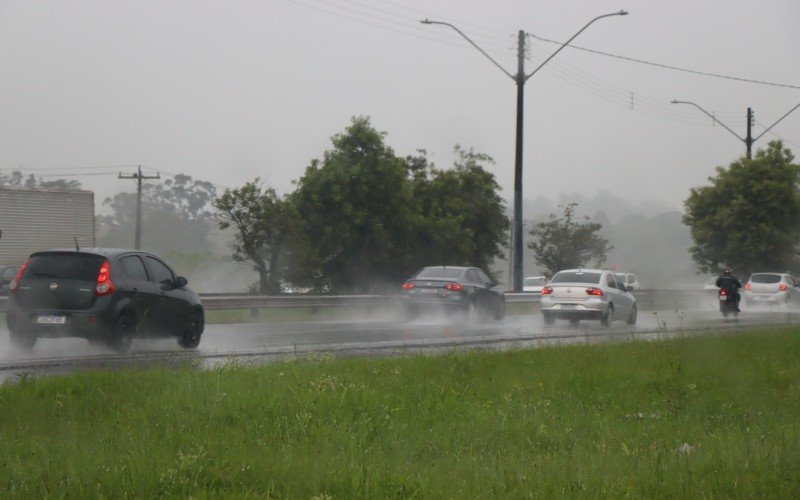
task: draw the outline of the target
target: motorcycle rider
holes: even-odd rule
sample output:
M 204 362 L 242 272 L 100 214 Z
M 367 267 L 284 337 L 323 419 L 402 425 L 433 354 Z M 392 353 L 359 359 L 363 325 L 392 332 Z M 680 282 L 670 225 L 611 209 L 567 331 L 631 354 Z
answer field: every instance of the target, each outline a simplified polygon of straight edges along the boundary
M 730 268 L 725 268 L 722 275 L 717 278 L 716 285 L 719 288 L 724 289 L 727 295 L 735 297 L 736 311 L 739 312 L 740 295 L 738 290 L 742 288 L 742 284 L 740 280 L 733 275 Z

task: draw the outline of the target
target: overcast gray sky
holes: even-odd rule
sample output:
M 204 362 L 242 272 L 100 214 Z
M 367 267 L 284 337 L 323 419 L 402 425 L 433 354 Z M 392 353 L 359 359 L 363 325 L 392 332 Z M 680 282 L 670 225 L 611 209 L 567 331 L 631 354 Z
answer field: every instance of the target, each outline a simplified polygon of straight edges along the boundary
M 21 167 L 34 174 L 102 174 L 78 177 L 99 199 L 134 186 L 132 182 L 115 179 L 118 171 L 128 173 L 139 163 L 149 172 L 182 173 L 233 188 L 258 176 L 281 192 L 288 192 L 311 160 L 330 147 L 330 137 L 344 129 L 353 115 L 369 115 L 375 127 L 388 133 L 388 143 L 402 156 L 424 147 L 440 167 L 451 164 L 455 142 L 496 158 L 495 172 L 507 199 L 512 199 L 516 89 L 513 81 L 448 27 L 419 25 L 418 19 L 427 18 L 455 23 L 511 73 L 516 73 L 516 34 L 519 29 L 545 39 L 564 41 L 595 16 L 624 9 L 631 15 L 598 20 L 572 43 L 577 46 L 691 70 L 786 85 L 755 84 L 667 69 L 566 48 L 525 85 L 524 198 L 575 192 L 591 195 L 604 188 L 634 202 L 679 208 L 690 187 L 703 184 L 717 165 L 725 165 L 744 153 L 744 143 L 692 107 L 669 104 L 672 99 L 695 101 L 744 137 L 748 105 L 755 110 L 754 136 L 800 102 L 800 0 L 660 0 L 656 1 L 564 0 L 427 1 L 415 0 L 231 0 L 222 1 L 0 0 L 0 171 Z M 772 130 L 800 157 L 800 108 Z M 558 46 L 530 38 L 529 72 Z M 763 147 L 776 136 L 767 132 L 755 145 Z

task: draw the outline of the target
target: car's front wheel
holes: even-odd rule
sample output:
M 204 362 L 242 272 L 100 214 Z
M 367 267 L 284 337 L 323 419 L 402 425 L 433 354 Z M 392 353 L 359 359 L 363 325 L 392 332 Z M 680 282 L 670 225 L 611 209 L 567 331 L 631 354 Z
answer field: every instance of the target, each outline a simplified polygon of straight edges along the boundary
M 185 328 L 178 340 L 180 346 L 186 349 L 196 349 L 200 342 L 204 325 L 202 316 L 196 313 L 192 313 L 187 320 Z

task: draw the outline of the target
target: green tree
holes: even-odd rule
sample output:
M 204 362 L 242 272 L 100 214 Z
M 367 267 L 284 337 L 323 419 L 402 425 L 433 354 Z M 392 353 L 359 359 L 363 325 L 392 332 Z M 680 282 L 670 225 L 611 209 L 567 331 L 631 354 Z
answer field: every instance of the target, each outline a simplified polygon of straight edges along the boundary
M 184 253 L 188 251 L 199 253 L 210 251 L 209 235 L 214 225 L 212 221 L 212 203 L 216 196 L 216 190 L 212 183 L 193 179 L 190 175 L 179 174 L 158 183 L 144 183 L 142 187 L 142 232 L 143 246 L 150 250 L 163 253 L 173 252 Z M 111 214 L 97 216 L 99 244 L 120 247 L 132 246 L 135 232 L 137 194 L 133 192 L 120 192 L 112 198 L 106 198 L 103 204 L 111 209 Z
M 716 176 L 709 178 L 711 185 L 693 188 L 685 203 L 684 223 L 690 227 L 694 244 L 689 251 L 701 271 L 714 273 L 727 266 L 733 268 L 738 275 L 745 276 L 755 271 L 776 271 L 797 270 L 797 247 L 800 240 L 800 166 L 792 163 L 794 158 L 789 149 L 784 148 L 780 141 L 772 141 L 765 150 L 758 150 L 752 160 L 741 158 L 731 163 L 728 168 L 718 167 Z
M 584 217 L 585 222 L 581 223 L 575 220 L 575 211 L 576 203 L 571 203 L 563 206 L 563 215 L 559 217 L 551 213 L 548 220 L 537 224 L 529 234 L 537 239 L 527 246 L 534 251 L 534 260 L 550 276 L 561 270 L 566 269 L 586 267 L 590 263 L 594 266 L 600 266 L 605 263 L 607 253 L 613 248 L 608 241 L 597 234 L 602 227 L 601 224 L 591 222 L 588 216 Z
M 37 177 L 33 174 L 29 174 L 26 178 L 20 170 L 16 170 L 7 175 L 0 172 L 0 186 L 7 186 L 33 188 L 40 188 L 62 190 L 76 190 L 81 189 L 81 183 L 77 180 L 57 179 L 50 181 L 46 181 L 41 177 Z
M 213 203 L 218 212 L 220 230 L 232 228 L 234 232 L 233 251 L 233 259 L 240 262 L 250 262 L 259 275 L 258 290 L 261 294 L 280 294 L 281 282 L 287 275 L 291 259 L 306 248 L 301 231 L 302 221 L 290 200 L 279 198 L 272 188 L 262 188 L 257 179 L 237 189 L 228 189 Z
M 356 117 L 344 132 L 332 137 L 333 148 L 325 152 L 322 160 L 313 160 L 298 183 L 292 196 L 298 211 L 305 223 L 307 238 L 315 243 L 306 265 L 315 269 L 314 278 L 309 284 L 319 291 L 354 292 L 375 291 L 406 278 L 409 257 L 407 250 L 415 216 L 415 210 L 405 164 L 385 142 L 386 133 L 377 131 L 366 117 Z
M 494 165 L 494 160 L 490 156 L 465 150 L 456 144 L 455 149 L 457 157 L 452 169 L 441 170 L 428 163 L 424 150 L 417 157 L 407 157 L 406 162 L 411 180 L 414 202 L 418 211 L 411 252 L 418 267 L 439 264 L 477 266 L 489 272 L 496 257 L 503 257 L 503 248 L 510 223 L 505 213 L 505 204 L 499 193 L 500 188 L 493 174 L 486 170 L 483 165 Z

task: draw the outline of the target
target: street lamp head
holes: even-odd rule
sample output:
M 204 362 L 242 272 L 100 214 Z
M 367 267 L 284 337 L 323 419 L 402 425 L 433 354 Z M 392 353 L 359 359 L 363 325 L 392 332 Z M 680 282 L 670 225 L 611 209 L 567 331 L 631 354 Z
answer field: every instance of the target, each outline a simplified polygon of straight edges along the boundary
M 424 24 L 433 24 L 431 23 L 433 22 L 426 18 L 426 19 L 418 21 L 421 23 Z
M 620 10 L 618 13 L 618 15 L 624 16 L 629 14 L 628 12 L 624 10 Z

